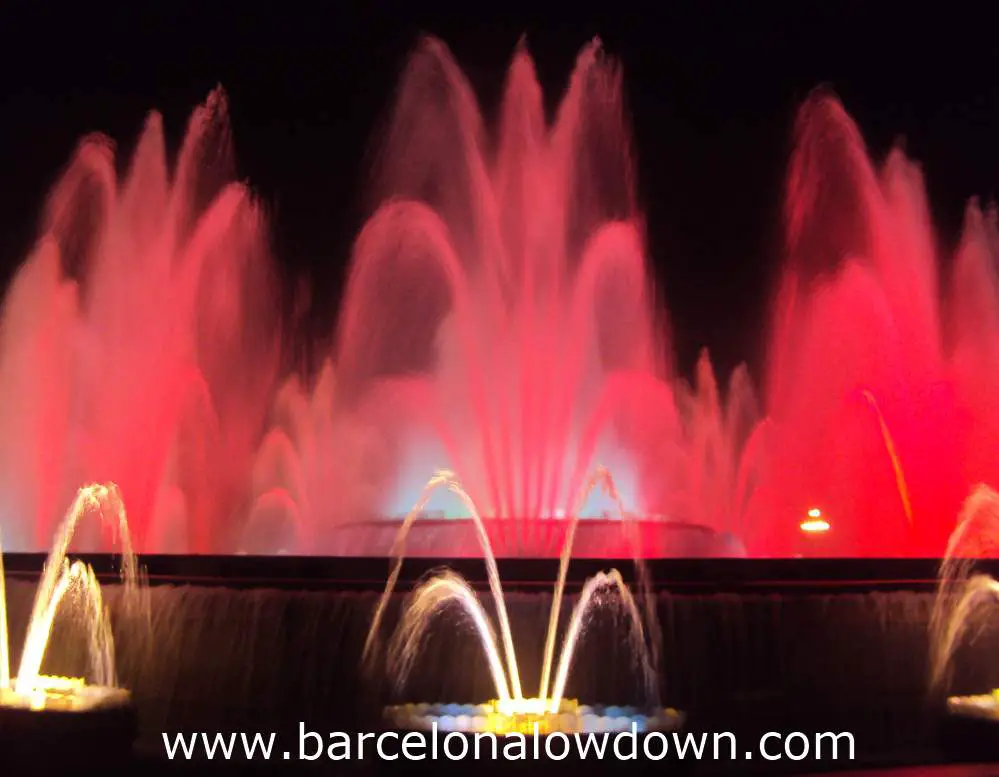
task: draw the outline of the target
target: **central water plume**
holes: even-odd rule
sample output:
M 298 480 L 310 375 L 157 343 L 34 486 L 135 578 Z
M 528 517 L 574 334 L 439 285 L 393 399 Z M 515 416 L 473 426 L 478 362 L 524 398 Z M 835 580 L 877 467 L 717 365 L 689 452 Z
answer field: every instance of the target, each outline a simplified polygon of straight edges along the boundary
M 366 414 L 366 401 L 375 395 L 413 416 L 397 443 L 400 483 L 387 485 L 397 496 L 384 507 L 391 513 L 412 502 L 404 487 L 408 465 L 436 456 L 459 473 L 476 501 L 488 516 L 535 517 L 566 511 L 598 445 L 616 446 L 611 417 L 590 423 L 608 376 L 628 373 L 664 377 L 663 352 L 656 342 L 641 223 L 634 196 L 630 141 L 621 103 L 620 71 L 593 43 L 582 51 L 552 126 L 547 124 L 533 62 L 522 45 L 510 65 L 496 134 L 488 135 L 471 88 L 439 40 L 422 42 L 403 75 L 375 179 L 376 210 L 358 237 L 337 335 L 337 364 L 343 410 Z M 624 471 L 633 468 L 607 451 L 607 460 Z
M 512 545 L 518 553 L 539 553 L 537 538 L 526 536 L 539 519 L 572 515 L 571 500 L 596 460 L 616 471 L 627 511 L 729 528 L 738 451 L 756 414 L 751 387 L 740 370 L 725 403 L 705 357 L 696 388 L 678 390 L 669 368 L 667 327 L 655 314 L 655 294 L 646 264 L 643 217 L 636 204 L 634 163 L 623 103 L 620 67 L 594 42 L 582 49 L 552 122 L 547 121 L 534 65 L 525 45 L 518 47 L 510 66 L 495 128 L 487 127 L 471 87 L 443 43 L 429 38 L 420 43 L 405 69 L 381 145 L 373 185 L 375 209 L 356 240 L 333 353 L 310 395 L 296 380 L 282 391 L 254 482 L 258 536 L 280 536 L 288 549 L 318 547 L 336 552 L 336 540 L 321 533 L 339 523 L 403 515 L 415 500 L 429 469 L 455 470 L 486 519 L 519 519 L 526 528 Z M 465 505 L 453 501 L 437 508 L 450 517 L 467 517 Z M 614 504 L 583 505 L 584 517 L 615 512 Z
M 560 654 L 555 664 L 555 648 L 560 621 L 560 612 L 578 513 L 569 519 L 573 527 L 567 532 L 553 598 L 538 695 L 525 698 L 504 594 L 489 539 L 473 501 L 451 473 L 441 472 L 428 482 L 420 498 L 403 523 L 394 549 L 391 573 L 374 614 L 363 651 L 370 668 L 376 655 L 384 613 L 393 593 L 404 558 L 407 534 L 434 490 L 445 487 L 461 499 L 478 529 L 490 589 L 498 617 L 500 634 L 498 641 L 489 617 L 473 589 L 462 577 L 448 570 L 428 578 L 411 594 L 388 650 L 386 670 L 399 690 L 404 686 L 420 650 L 424 635 L 433 618 L 450 604 L 455 604 L 469 617 L 485 653 L 496 692 L 496 714 L 507 717 L 556 714 L 562 709 L 566 685 L 575 649 L 594 607 L 611 602 L 623 608 L 627 617 L 628 637 L 640 667 L 646 702 L 657 707 L 659 696 L 657 669 L 659 656 L 657 619 L 644 564 L 636 555 L 639 583 L 646 606 L 644 616 L 617 569 L 601 573 L 586 581 L 564 634 Z M 601 467 L 593 473 L 573 502 L 582 505 L 598 486 L 621 508 L 613 478 Z M 610 588 L 613 597 L 601 597 L 603 590 Z

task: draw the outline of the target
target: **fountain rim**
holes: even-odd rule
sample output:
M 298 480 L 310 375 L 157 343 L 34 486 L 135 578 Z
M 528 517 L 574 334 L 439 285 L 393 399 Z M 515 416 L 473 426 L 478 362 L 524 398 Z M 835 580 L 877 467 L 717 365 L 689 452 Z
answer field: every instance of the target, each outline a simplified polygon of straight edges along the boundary
M 0 689 L 0 716 L 22 715 L 77 716 L 90 715 L 131 708 L 134 704 L 131 692 L 128 688 L 104 685 L 84 684 L 79 688 L 62 691 L 44 686 L 37 689 L 36 694 L 45 701 L 41 707 L 32 706 L 31 695 L 19 693 L 11 688 Z M 67 699 L 84 700 L 79 706 L 58 703 Z
M 616 526 L 654 527 L 660 529 L 682 530 L 712 535 L 719 534 L 714 529 L 706 525 L 677 519 L 657 518 L 635 515 L 624 519 L 613 517 L 580 517 L 576 528 Z M 556 527 L 568 527 L 572 520 L 570 516 L 545 516 L 532 518 L 528 516 L 482 516 L 481 521 L 488 526 L 497 526 L 527 523 Z M 437 517 L 430 514 L 421 516 L 413 525 L 411 532 L 419 531 L 420 528 L 445 527 L 465 523 L 471 524 L 474 520 L 471 516 Z M 345 521 L 337 525 L 336 531 L 357 528 L 398 526 L 404 522 L 405 516 L 388 516 L 390 517 L 361 519 Z
M 473 727 L 448 729 L 448 732 L 468 736 L 491 733 L 499 737 L 517 732 L 524 733 L 521 729 L 523 725 L 538 726 L 538 736 L 543 739 L 553 734 L 582 732 L 587 729 L 579 725 L 588 716 L 594 715 L 617 722 L 625 720 L 643 727 L 638 733 L 640 737 L 650 733 L 682 730 L 686 723 L 686 713 L 671 707 L 656 707 L 628 705 L 584 704 L 575 699 L 563 699 L 563 707 L 559 712 L 507 714 L 492 712 L 504 721 L 512 723 L 509 729 L 501 731 Z M 386 705 L 383 709 L 383 719 L 389 731 L 429 731 L 433 722 L 451 714 L 447 708 L 452 707 L 462 708 L 458 715 L 473 716 L 481 712 L 481 708 L 495 705 L 496 699 L 482 704 L 406 703 Z M 566 715 L 577 725 L 566 730 L 559 725 L 552 729 L 548 727 L 554 722 L 563 723 Z
M 839 591 L 934 590 L 938 583 L 939 558 L 655 558 L 644 559 L 655 593 L 801 593 Z M 390 562 L 389 557 L 327 556 L 174 555 L 150 554 L 139 557 L 150 585 L 193 585 L 211 588 L 382 591 Z M 497 562 L 505 590 L 550 590 L 558 569 L 558 558 L 498 558 Z M 475 588 L 485 584 L 485 567 L 480 558 L 407 558 L 398 585 L 416 582 L 429 572 L 446 566 L 463 575 Z M 589 576 L 617 567 L 627 583 L 634 582 L 634 565 L 632 559 L 602 559 L 582 558 L 572 560 L 568 577 L 569 588 L 576 591 Z M 36 582 L 47 558 L 47 553 L 7 553 L 3 557 L 8 581 Z M 73 554 L 75 558 L 92 565 L 103 586 L 116 587 L 120 581 L 117 554 Z M 999 578 L 999 559 L 978 560 L 976 568 Z

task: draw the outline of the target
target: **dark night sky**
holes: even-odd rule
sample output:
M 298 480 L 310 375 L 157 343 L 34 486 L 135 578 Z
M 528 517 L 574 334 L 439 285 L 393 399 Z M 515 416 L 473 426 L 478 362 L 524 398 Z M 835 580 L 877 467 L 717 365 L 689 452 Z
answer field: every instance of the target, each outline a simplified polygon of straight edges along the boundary
M 174 142 L 191 108 L 218 82 L 229 90 L 240 171 L 273 209 L 276 246 L 283 263 L 312 277 L 314 303 L 331 322 L 352 235 L 360 225 L 359 190 L 369 135 L 386 108 L 399 70 L 420 31 L 436 33 L 449 44 L 488 108 L 493 108 L 513 46 L 525 32 L 552 101 L 563 88 L 579 46 L 598 33 L 609 52 L 622 60 L 637 144 L 641 193 L 648 217 L 650 248 L 671 312 L 681 366 L 689 369 L 699 346 L 707 345 L 726 368 L 743 357 L 758 363 L 767 301 L 779 257 L 779 200 L 794 107 L 812 87 L 825 82 L 837 90 L 879 156 L 903 133 L 910 153 L 923 161 L 935 215 L 945 235 L 954 230 L 968 195 L 993 196 L 999 183 L 999 90 L 996 86 L 999 45 L 983 6 L 937 5 L 934 14 L 882 3 L 673 3 L 613 4 L 615 15 L 591 20 L 561 4 L 508 5 L 408 4 L 401 2 L 221 5 L 172 3 L 90 4 L 66 11 L 63 4 L 5 4 L 0 12 L 0 256 L 12 267 L 30 243 L 43 196 L 82 133 L 104 130 L 128 149 L 150 107 L 162 110 Z

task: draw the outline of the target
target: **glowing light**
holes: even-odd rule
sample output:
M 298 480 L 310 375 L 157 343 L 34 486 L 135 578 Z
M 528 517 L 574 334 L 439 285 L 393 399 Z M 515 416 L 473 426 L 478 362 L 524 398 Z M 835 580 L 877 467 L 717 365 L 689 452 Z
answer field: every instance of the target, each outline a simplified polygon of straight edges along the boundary
M 430 730 L 435 723 L 441 731 L 487 732 L 502 736 L 513 733 L 532 735 L 536 730 L 539 736 L 556 732 L 573 733 L 585 731 L 628 731 L 633 723 L 639 731 L 674 730 L 683 724 L 684 716 L 673 708 L 642 710 L 632 707 L 592 707 L 579 704 L 576 700 L 563 699 L 556 711 L 552 711 L 550 700 L 541 698 L 524 698 L 512 703 L 497 699 L 478 705 L 402 705 L 386 708 L 387 718 L 398 728 Z
M 824 533 L 830 530 L 830 524 L 823 517 L 820 508 L 812 508 L 807 511 L 807 519 L 801 522 L 800 527 L 803 532 L 811 534 Z
M 537 697 L 508 700 L 494 700 L 488 704 L 493 710 L 486 718 L 486 729 L 498 734 L 516 732 L 527 734 L 533 733 L 534 725 L 538 726 L 539 733 L 544 734 L 561 729 L 561 715 L 566 715 L 578 720 L 579 706 L 577 700 L 560 699 L 553 708 L 552 699 Z
M 32 688 L 26 693 L 19 693 L 12 688 L 0 688 L 0 707 L 7 707 L 31 710 L 36 712 L 47 711 L 78 712 L 117 706 L 127 703 L 130 698 L 130 693 L 124 689 L 90 685 L 80 678 L 39 675 L 34 680 Z

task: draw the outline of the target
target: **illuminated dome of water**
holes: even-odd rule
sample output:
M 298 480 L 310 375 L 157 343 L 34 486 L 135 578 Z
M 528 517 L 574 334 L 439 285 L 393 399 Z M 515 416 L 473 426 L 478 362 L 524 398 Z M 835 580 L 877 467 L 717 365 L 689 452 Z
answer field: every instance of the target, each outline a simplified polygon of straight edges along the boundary
M 799 111 L 786 192 L 786 260 L 768 338 L 761 404 L 742 366 L 721 386 L 705 353 L 689 383 L 673 373 L 667 318 L 650 277 L 620 67 L 594 42 L 581 50 L 561 100 L 550 117 L 526 45 L 515 50 L 494 124 L 489 126 L 465 76 L 441 41 L 424 39 L 407 64 L 379 145 L 369 212 L 355 242 L 333 347 L 317 376 L 277 382 L 280 341 L 264 218 L 244 184 L 233 183 L 225 101 L 218 91 L 193 113 L 175 165 L 168 166 L 161 118 L 152 113 L 122 176 L 108 138 L 86 137 L 49 196 L 38 243 L 7 291 L 0 321 L 0 527 L 10 550 L 42 550 L 53 532 L 60 504 L 84 481 L 118 482 L 131 508 L 137 550 L 162 552 L 357 553 L 388 552 L 364 534 L 401 520 L 434 470 L 455 471 L 488 521 L 507 521 L 517 555 L 546 555 L 587 472 L 599 464 L 614 473 L 625 512 L 646 520 L 653 554 L 777 556 L 940 555 L 968 490 L 980 482 L 999 486 L 999 412 L 993 398 L 999 358 L 999 229 L 995 211 L 970 202 L 961 240 L 954 251 L 942 251 L 928 209 L 922 170 L 898 148 L 876 163 L 840 102 L 827 93 L 812 94 Z M 597 496 L 578 510 L 591 521 L 579 538 L 579 555 L 616 552 L 618 507 Z M 461 503 L 442 493 L 423 507 L 446 524 L 469 516 Z M 456 552 L 454 535 L 428 524 L 430 550 Z M 714 544 L 690 539 L 706 530 Z
M 124 175 L 119 178 L 112 140 L 98 134 L 84 138 L 47 200 L 39 242 L 7 290 L 0 324 L 0 490 L 5 495 L 0 524 L 8 550 L 47 549 L 62 508 L 82 482 L 116 481 L 130 505 L 136 548 L 140 551 L 177 552 L 232 551 L 238 534 L 232 523 L 247 480 L 276 375 L 278 344 L 266 233 L 260 208 L 244 185 L 232 181 L 228 115 L 224 95 L 218 90 L 192 114 L 175 165 L 168 166 L 161 116 L 151 113 Z M 77 541 L 93 547 L 99 538 L 82 536 Z
M 496 127 L 487 128 L 471 88 L 443 43 L 429 38 L 420 44 L 405 70 L 383 144 L 374 185 L 375 209 L 356 240 L 333 361 L 326 365 L 312 396 L 291 384 L 280 398 L 275 427 L 258 461 L 258 516 L 282 536 L 318 538 L 326 524 L 407 513 L 434 468 L 454 469 L 485 516 L 528 519 L 564 516 L 586 473 L 597 463 L 614 472 L 627 511 L 713 523 L 731 517 L 726 504 L 736 463 L 731 457 L 754 403 L 743 372 L 732 384 L 738 410 L 727 419 L 706 358 L 695 391 L 679 387 L 669 372 L 667 329 L 654 313 L 656 299 L 647 269 L 642 215 L 636 204 L 631 140 L 622 104 L 621 70 L 595 42 L 582 49 L 553 121 L 547 122 L 532 59 L 523 45 L 513 55 Z M 466 516 L 461 504 L 446 499 L 427 506 L 441 516 Z M 697 416 L 697 439 L 688 446 L 682 414 Z M 598 500 L 583 507 L 586 516 L 602 516 L 613 507 Z

